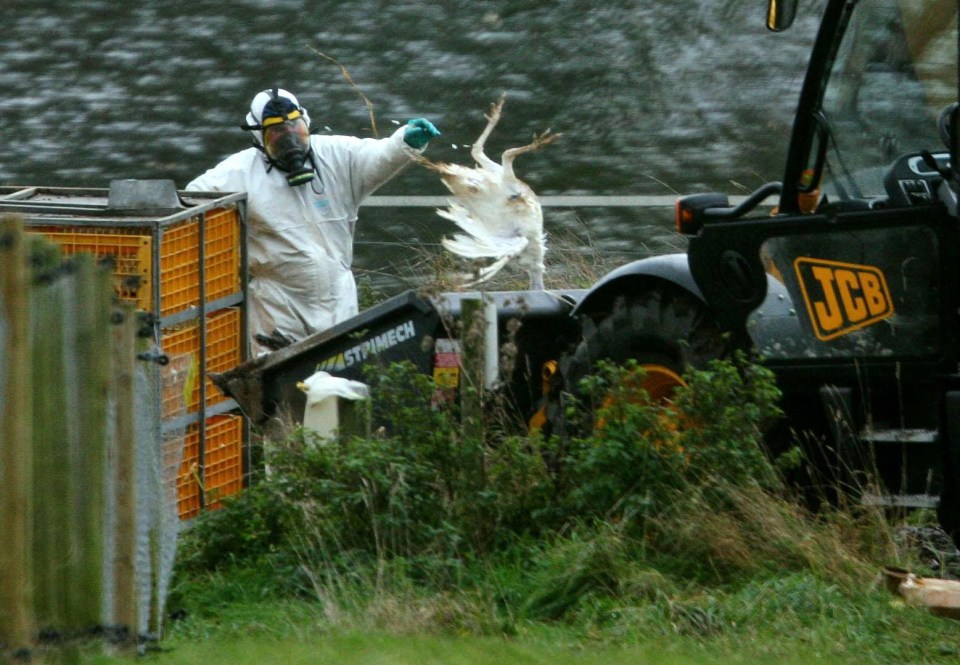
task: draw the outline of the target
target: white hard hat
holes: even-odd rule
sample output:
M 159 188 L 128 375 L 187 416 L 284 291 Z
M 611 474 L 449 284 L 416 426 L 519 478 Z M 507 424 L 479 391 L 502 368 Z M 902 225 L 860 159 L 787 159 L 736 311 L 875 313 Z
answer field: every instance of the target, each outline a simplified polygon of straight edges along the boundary
M 265 113 L 267 118 L 278 117 L 286 119 L 288 114 L 303 118 L 308 128 L 310 127 L 310 118 L 305 108 L 301 107 L 295 95 L 289 91 L 275 87 L 260 92 L 254 97 L 250 105 L 250 109 L 246 117 L 246 124 L 240 127 L 246 130 L 254 131 L 255 139 L 259 140 Z

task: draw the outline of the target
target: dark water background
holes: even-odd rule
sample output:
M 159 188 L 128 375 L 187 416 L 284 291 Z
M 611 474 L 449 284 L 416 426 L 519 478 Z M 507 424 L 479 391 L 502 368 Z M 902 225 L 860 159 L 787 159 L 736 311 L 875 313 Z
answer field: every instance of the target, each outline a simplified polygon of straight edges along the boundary
M 763 25 L 765 0 L 616 0 L 600 3 L 534 0 L 308 2 L 304 0 L 144 0 L 5 1 L 0 46 L 0 185 L 107 187 L 114 178 L 170 178 L 180 186 L 228 154 L 248 146 L 248 137 L 237 128 L 254 93 L 275 83 L 294 91 L 313 116 L 313 130 L 372 136 L 369 112 L 357 88 L 372 102 L 380 136 L 412 117 L 427 116 L 444 132 L 427 153 L 432 159 L 470 163 L 468 148 L 484 126 L 483 111 L 503 92 L 508 93 L 504 116 L 487 146 L 490 155 L 527 142 L 532 133 L 548 128 L 565 134 L 558 144 L 518 159 L 517 172 L 540 194 L 631 195 L 720 190 L 739 195 L 767 180 L 779 179 L 800 82 L 822 2 L 803 2 L 798 23 L 788 34 L 769 34 Z M 546 209 L 545 224 L 552 237 L 574 232 L 593 250 L 631 260 L 656 250 L 657 238 L 668 234 L 669 214 L 662 210 L 595 208 L 570 209 Z M 430 247 L 450 226 L 429 210 L 367 209 L 362 213 L 356 260 L 358 268 L 386 274 L 398 268 L 415 244 Z M 444 195 L 436 176 L 416 166 L 385 187 L 379 194 Z M 347 69 L 357 87 L 315 49 L 334 58 Z

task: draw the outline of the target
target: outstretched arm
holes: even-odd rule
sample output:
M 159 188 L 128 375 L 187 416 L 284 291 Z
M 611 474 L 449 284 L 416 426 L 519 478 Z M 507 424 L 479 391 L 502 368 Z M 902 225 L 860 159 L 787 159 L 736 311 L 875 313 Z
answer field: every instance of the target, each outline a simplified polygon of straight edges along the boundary
M 358 203 L 396 175 L 423 151 L 430 139 L 440 134 L 434 125 L 425 119 L 417 119 L 398 129 L 390 137 L 383 139 L 365 139 L 357 142 L 351 172 L 351 178 L 355 199 Z

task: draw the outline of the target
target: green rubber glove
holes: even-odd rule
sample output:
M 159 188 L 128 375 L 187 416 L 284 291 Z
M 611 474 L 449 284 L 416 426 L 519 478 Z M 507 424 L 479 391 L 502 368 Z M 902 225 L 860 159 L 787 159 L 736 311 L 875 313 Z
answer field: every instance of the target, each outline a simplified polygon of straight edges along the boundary
M 424 148 L 432 138 L 441 136 L 440 132 L 431 122 L 424 118 L 418 118 L 409 120 L 405 129 L 404 140 L 411 147 L 418 150 Z

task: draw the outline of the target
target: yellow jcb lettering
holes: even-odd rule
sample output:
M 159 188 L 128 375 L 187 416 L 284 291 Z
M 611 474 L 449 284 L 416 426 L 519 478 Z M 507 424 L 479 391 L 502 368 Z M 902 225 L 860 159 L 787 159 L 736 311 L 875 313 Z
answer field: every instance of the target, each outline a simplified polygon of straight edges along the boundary
M 861 276 L 861 286 L 864 297 L 871 316 L 876 316 L 886 311 L 888 306 L 884 291 L 878 278 L 875 274 L 865 272 Z
M 812 266 L 812 273 L 815 279 L 820 283 L 824 296 L 824 301 L 819 301 L 812 303 L 822 330 L 828 331 L 841 327 L 843 319 L 834 289 L 834 278 L 833 271 L 828 268 L 819 266 Z
M 835 278 L 839 291 L 842 304 L 848 318 L 851 323 L 856 323 L 863 320 L 867 317 L 867 310 L 863 298 L 854 296 L 851 291 L 860 291 L 860 285 L 856 273 L 850 270 L 838 269 L 835 273 Z

